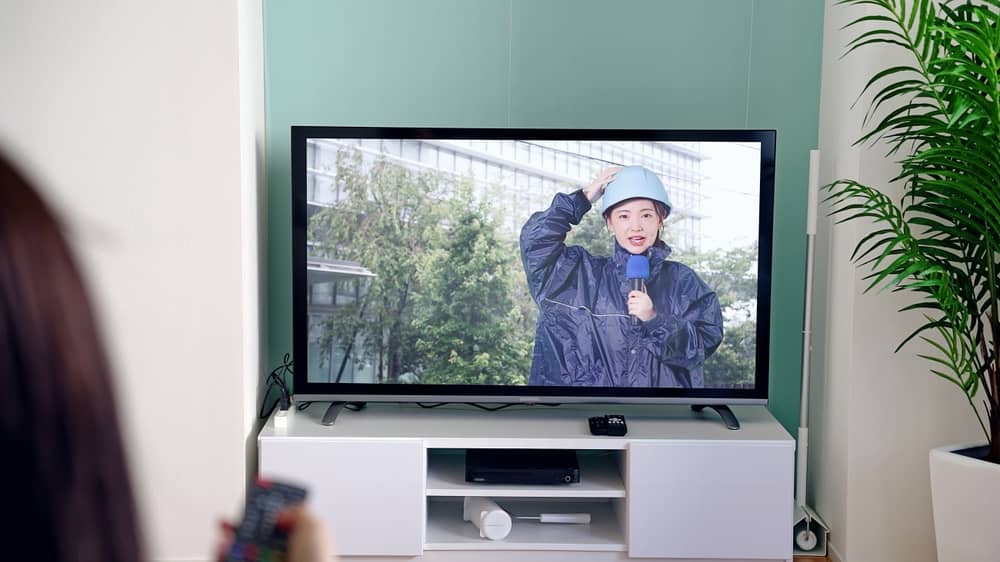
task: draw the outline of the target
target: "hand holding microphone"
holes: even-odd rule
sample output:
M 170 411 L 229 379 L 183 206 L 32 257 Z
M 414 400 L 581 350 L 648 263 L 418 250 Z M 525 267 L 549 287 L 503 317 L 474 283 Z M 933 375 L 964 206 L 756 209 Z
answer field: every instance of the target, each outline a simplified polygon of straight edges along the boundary
M 643 255 L 631 255 L 626 265 L 626 277 L 630 280 L 631 290 L 628 295 L 627 304 L 629 313 L 632 317 L 632 324 L 637 325 L 640 320 L 646 322 L 655 317 L 656 313 L 652 301 L 645 291 L 645 282 L 649 275 L 649 258 Z
M 633 324 L 637 324 L 638 321 L 647 322 L 654 318 L 656 314 L 651 298 L 643 291 L 633 291 L 629 293 L 628 304 L 628 311 L 632 318 Z

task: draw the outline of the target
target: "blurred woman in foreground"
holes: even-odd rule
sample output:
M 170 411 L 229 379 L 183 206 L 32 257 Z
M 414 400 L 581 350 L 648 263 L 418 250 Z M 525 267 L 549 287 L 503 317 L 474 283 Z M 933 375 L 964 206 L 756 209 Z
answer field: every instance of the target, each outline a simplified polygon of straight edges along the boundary
M 136 562 L 144 559 L 139 520 L 124 451 L 109 366 L 79 270 L 57 220 L 23 174 L 0 154 L 0 449 L 4 453 L 0 465 L 0 503 L 5 514 L 0 530 L 0 559 L 16 561 L 75 562 Z M 288 562 L 327 562 L 331 559 L 324 528 L 301 506 L 284 514 L 291 529 Z
M 55 218 L 26 179 L 0 154 L 0 435 L 5 459 L 0 464 L 0 480 L 7 489 L 2 495 L 7 516 L 0 530 L 5 560 L 133 562 L 143 559 L 138 520 L 120 432 L 107 359 L 77 267 Z

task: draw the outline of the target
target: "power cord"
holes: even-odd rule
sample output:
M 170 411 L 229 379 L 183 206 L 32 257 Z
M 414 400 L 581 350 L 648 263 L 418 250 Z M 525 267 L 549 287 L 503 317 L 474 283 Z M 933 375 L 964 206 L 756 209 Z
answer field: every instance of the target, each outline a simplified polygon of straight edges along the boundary
M 280 410 L 287 410 L 291 404 L 291 393 L 286 378 L 289 375 L 293 373 L 293 363 L 289 353 L 285 353 L 283 357 L 282 364 L 270 372 L 266 379 L 267 386 L 259 413 L 259 419 L 267 419 L 275 409 L 280 406 Z M 266 413 L 264 411 L 268 398 L 273 388 L 278 390 L 278 397 L 271 404 Z
M 558 403 L 507 403 L 501 404 L 495 407 L 489 407 L 476 403 L 466 402 L 460 404 L 463 404 L 488 411 L 496 411 L 515 406 L 529 406 L 533 405 L 554 407 L 561 405 Z M 435 408 L 449 404 L 456 404 L 451 402 L 443 402 L 428 404 L 417 402 L 417 405 L 422 408 L 428 409 Z

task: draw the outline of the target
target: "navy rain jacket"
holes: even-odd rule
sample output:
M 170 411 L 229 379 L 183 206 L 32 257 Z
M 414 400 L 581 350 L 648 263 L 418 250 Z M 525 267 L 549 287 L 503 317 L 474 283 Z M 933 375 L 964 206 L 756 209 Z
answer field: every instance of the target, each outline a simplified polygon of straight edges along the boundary
M 521 255 L 530 291 L 539 308 L 529 385 L 632 387 L 700 387 L 704 385 L 702 364 L 718 347 L 724 337 L 721 308 L 716 295 L 688 266 L 667 259 L 671 249 L 661 242 L 648 250 L 650 276 L 646 284 L 657 315 L 651 321 L 633 325 L 627 311 L 627 297 L 631 287 L 625 275 L 629 253 L 616 243 L 614 255 L 610 257 L 593 256 L 580 246 L 566 246 L 565 239 L 572 225 L 576 225 L 592 206 L 581 190 L 570 194 L 557 194 L 549 208 L 532 215 L 522 228 L 520 238 Z

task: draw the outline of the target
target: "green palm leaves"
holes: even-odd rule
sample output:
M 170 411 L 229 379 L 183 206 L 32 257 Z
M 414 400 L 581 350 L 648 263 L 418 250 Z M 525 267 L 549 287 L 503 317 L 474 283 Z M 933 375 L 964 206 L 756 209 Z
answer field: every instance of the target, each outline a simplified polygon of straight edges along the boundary
M 866 7 L 865 14 L 845 26 L 859 33 L 848 45 L 847 52 L 871 45 L 892 45 L 907 52 L 912 61 L 881 70 L 869 80 L 862 95 L 873 94 L 859 144 L 884 141 L 902 165 L 894 181 L 902 182 L 903 196 L 897 201 L 876 188 L 851 180 L 838 180 L 826 186 L 838 222 L 866 218 L 876 227 L 857 244 L 852 259 L 869 270 L 867 291 L 879 286 L 913 293 L 920 298 L 904 310 L 921 310 L 925 320 L 900 346 L 917 337 L 929 343 L 934 352 L 921 356 L 931 361 L 933 372 L 962 388 L 991 443 L 991 459 L 1000 463 L 1000 421 L 998 411 L 998 281 L 1000 231 L 1000 0 L 961 1 L 901 0 L 843 0 L 839 3 Z M 975 405 L 982 398 L 982 413 Z

